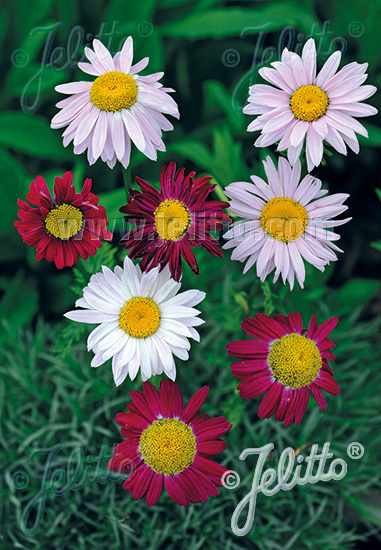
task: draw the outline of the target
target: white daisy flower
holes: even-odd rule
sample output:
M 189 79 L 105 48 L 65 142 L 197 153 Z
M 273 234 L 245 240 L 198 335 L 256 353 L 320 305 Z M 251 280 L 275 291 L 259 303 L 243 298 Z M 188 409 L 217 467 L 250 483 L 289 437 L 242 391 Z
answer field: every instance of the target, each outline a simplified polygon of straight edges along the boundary
M 120 385 L 128 375 L 133 380 L 141 367 L 142 381 L 162 372 L 175 381 L 176 369 L 173 356 L 187 361 L 190 347 L 189 338 L 199 341 L 199 335 L 194 327 L 204 323 L 197 315 L 201 312 L 193 307 L 204 299 L 206 293 L 193 289 L 178 294 L 181 284 L 172 280 L 167 266 L 159 273 L 159 266 L 146 273 L 142 273 L 140 267 L 126 257 L 123 268 L 117 266 L 113 271 L 103 265 L 101 273 L 94 274 L 85 288 L 83 298 L 78 299 L 75 305 L 85 309 L 70 311 L 64 316 L 78 322 L 100 324 L 90 334 L 87 342 L 88 350 L 93 350 L 95 355 L 91 363 L 91 367 L 98 367 L 111 358 L 115 385 Z
M 165 151 L 165 146 L 161 138 L 163 130 L 173 130 L 173 125 L 165 118 L 164 113 L 179 118 L 179 111 L 176 103 L 167 93 L 175 91 L 164 87 L 157 81 L 163 77 L 163 72 L 142 76 L 138 74 L 148 65 L 148 57 L 133 65 L 133 42 L 130 36 L 125 42 L 121 51 L 113 57 L 105 46 L 98 39 L 93 41 L 94 51 L 85 47 L 85 53 L 90 63 L 78 63 L 78 67 L 84 72 L 97 77 L 94 81 L 82 81 L 63 84 L 56 87 L 56 91 L 72 96 L 59 102 L 56 106 L 62 110 L 52 118 L 51 128 L 67 127 L 63 134 L 63 143 L 65 147 L 74 141 L 74 154 L 82 154 L 86 149 L 89 165 L 94 164 L 99 157 L 112 169 L 118 159 L 126 169 L 130 160 L 131 140 L 142 153 L 152 160 L 157 159 L 157 150 Z
M 275 268 L 274 283 L 282 274 L 283 284 L 288 280 L 292 291 L 295 277 L 303 289 L 305 271 L 304 260 L 322 271 L 329 262 L 338 260 L 334 251 L 344 252 L 334 244 L 341 236 L 329 229 L 346 223 L 352 219 L 331 220 L 349 208 L 342 203 L 348 198 L 349 194 L 339 193 L 324 197 L 329 191 L 321 189 L 322 184 L 320 180 L 307 174 L 300 182 L 301 168 L 300 161 L 296 162 L 293 169 L 286 159 L 280 157 L 277 170 L 271 158 L 267 156 L 264 166 L 269 184 L 258 176 L 250 176 L 253 183 L 241 182 L 233 182 L 225 188 L 225 193 L 231 200 L 229 210 L 238 216 L 245 219 L 235 224 L 223 237 L 230 240 L 224 245 L 224 249 L 234 248 L 231 260 L 247 261 L 243 271 L 245 274 L 255 263 L 258 277 L 263 281 Z
M 326 61 L 320 72 L 316 74 L 316 52 L 315 41 L 311 38 L 305 44 L 301 57 L 285 48 L 282 53 L 281 61 L 271 63 L 274 68 L 261 68 L 258 73 L 272 85 L 255 84 L 249 88 L 249 103 L 242 111 L 247 114 L 259 115 L 248 127 L 248 131 L 261 130 L 261 134 L 253 145 L 263 147 L 279 142 L 277 151 L 287 150 L 289 162 L 294 165 L 299 157 L 305 140 L 308 172 L 321 163 L 323 155 L 323 142 L 325 141 L 340 153 L 347 155 L 347 146 L 355 152 L 359 153 L 359 144 L 355 133 L 368 137 L 367 129 L 353 117 L 363 117 L 377 114 L 377 108 L 361 102 L 373 95 L 377 90 L 375 86 L 368 85 L 362 86 L 367 77 L 366 71 L 369 64 L 350 63 L 337 72 L 341 58 L 341 52 L 336 51 Z

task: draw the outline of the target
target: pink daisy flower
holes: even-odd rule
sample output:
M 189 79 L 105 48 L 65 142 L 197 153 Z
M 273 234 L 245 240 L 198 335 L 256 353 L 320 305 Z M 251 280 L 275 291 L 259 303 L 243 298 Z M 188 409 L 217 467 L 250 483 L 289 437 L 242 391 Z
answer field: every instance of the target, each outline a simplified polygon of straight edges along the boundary
M 287 150 L 289 160 L 293 166 L 300 155 L 305 139 L 308 172 L 321 163 L 323 155 L 323 142 L 325 141 L 340 153 L 347 155 L 347 146 L 355 152 L 359 153 L 359 144 L 355 133 L 368 137 L 367 129 L 354 118 L 377 114 L 377 109 L 361 102 L 376 93 L 376 87 L 369 85 L 362 86 L 367 77 L 366 71 L 368 64 L 350 63 L 337 72 L 341 58 L 341 52 L 337 51 L 328 58 L 320 72 L 316 76 L 316 52 L 315 41 L 311 38 L 305 44 L 301 57 L 285 48 L 280 62 L 272 62 L 273 68 L 261 68 L 258 73 L 272 85 L 255 84 L 249 88 L 249 103 L 242 111 L 247 114 L 259 115 L 248 127 L 248 131 L 261 130 L 261 135 L 253 145 L 263 147 L 279 142 L 277 151 Z
M 87 150 L 89 165 L 94 164 L 99 157 L 112 169 L 118 159 L 126 169 L 130 160 L 131 140 L 142 153 L 152 160 L 157 159 L 157 150 L 165 151 L 165 146 L 162 140 L 162 130 L 172 130 L 173 126 L 163 114 L 167 114 L 179 118 L 177 103 L 167 94 L 175 90 L 164 87 L 157 81 L 163 77 L 163 72 L 142 76 L 138 74 L 148 65 L 148 57 L 133 65 L 133 42 L 130 36 L 125 42 L 121 51 L 113 57 L 105 46 L 98 40 L 93 41 L 94 51 L 85 47 L 85 53 L 90 63 L 78 63 L 79 68 L 86 73 L 98 77 L 93 81 L 83 81 L 64 84 L 55 87 L 57 91 L 72 96 L 61 101 L 56 105 L 62 110 L 52 118 L 51 128 L 67 127 L 63 134 L 63 143 L 65 147 L 73 141 L 75 154 L 80 154 Z
M 221 210 L 228 207 L 229 203 L 216 200 L 207 200 L 216 185 L 208 185 L 211 177 L 195 178 L 195 171 L 185 176 L 183 168 L 176 172 L 176 165 L 173 161 L 167 166 L 163 166 L 160 177 L 160 192 L 141 178 L 134 178 L 142 191 L 130 190 L 129 204 L 120 208 L 127 222 L 139 226 L 124 236 L 120 243 L 126 248 L 131 248 L 129 255 L 132 259 L 142 258 L 141 267 L 142 271 L 148 271 L 158 265 L 163 269 L 168 264 L 174 281 L 179 281 L 182 273 L 182 256 L 197 276 L 199 271 L 196 259 L 191 248 L 201 246 L 215 256 L 223 257 L 218 241 L 208 232 L 222 230 L 231 220 L 230 216 Z
M 86 178 L 82 191 L 77 194 L 73 183 L 73 176 L 72 172 L 65 172 L 62 177 L 55 177 L 53 201 L 43 176 L 39 176 L 31 183 L 30 190 L 26 197 L 33 206 L 18 198 L 18 216 L 21 220 L 16 220 L 14 224 L 25 243 L 30 246 L 36 248 L 36 262 L 46 258 L 49 262 L 54 261 L 57 268 L 61 269 L 75 264 L 81 255 L 85 261 L 89 256 L 93 256 L 102 245 L 101 239 L 112 240 L 112 233 L 105 228 L 108 224 L 105 207 L 98 205 L 99 197 L 91 192 L 91 180 Z
M 300 182 L 301 166 L 298 160 L 292 168 L 286 159 L 280 157 L 277 170 L 271 158 L 267 157 L 263 164 L 269 184 L 257 176 L 250 176 L 253 183 L 235 182 L 225 187 L 225 193 L 231 200 L 229 210 L 244 220 L 234 224 L 233 228 L 224 234 L 224 238 L 230 240 L 222 247 L 226 249 L 233 248 L 232 260 L 244 261 L 248 259 L 243 271 L 245 274 L 255 263 L 258 277 L 263 281 L 275 268 L 274 283 L 281 274 L 284 283 L 288 280 L 292 291 L 295 277 L 303 289 L 305 273 L 304 259 L 322 272 L 329 262 L 338 260 L 334 251 L 343 251 L 334 244 L 341 236 L 329 229 L 346 223 L 352 219 L 331 220 L 349 208 L 342 203 L 348 198 L 348 194 L 342 193 L 325 196 L 329 191 L 321 189 L 322 181 L 307 174 Z
M 322 389 L 332 395 L 340 395 L 340 390 L 328 361 L 334 362 L 335 357 L 330 349 L 336 345 L 327 337 L 339 321 L 334 316 L 318 326 L 315 316 L 312 316 L 308 329 L 304 331 L 300 313 L 294 312 L 287 315 L 274 315 L 273 319 L 269 315 L 258 314 L 251 318 L 247 318 L 240 324 L 244 331 L 255 340 L 242 340 L 229 343 L 226 347 L 230 356 L 236 357 L 239 361 L 231 365 L 232 374 L 241 381 L 238 387 L 242 400 L 255 398 L 266 392 L 259 407 L 258 414 L 259 418 L 269 418 L 275 414 L 275 420 L 283 422 L 285 427 L 293 423 L 299 425 L 307 408 L 310 392 L 321 409 L 325 411 L 327 404 L 321 392 Z
M 180 389 L 176 384 L 167 380 L 161 380 L 160 392 L 149 382 L 143 383 L 143 392 L 137 390 L 129 392 L 133 402 L 127 406 L 128 413 L 117 413 L 116 422 L 122 427 L 121 434 L 126 440 L 116 446 L 107 468 L 124 473 L 132 472 L 122 486 L 137 500 L 145 496 L 147 505 L 152 506 L 159 500 L 164 486 L 170 498 L 179 505 L 188 506 L 192 503 L 206 502 L 209 496 L 217 496 L 222 483 L 221 479 L 228 470 L 221 465 L 211 460 L 211 456 L 220 453 L 225 449 L 226 443 L 221 439 L 233 426 L 223 417 L 210 418 L 207 414 L 198 412 L 210 391 L 206 385 L 196 392 L 185 407 Z

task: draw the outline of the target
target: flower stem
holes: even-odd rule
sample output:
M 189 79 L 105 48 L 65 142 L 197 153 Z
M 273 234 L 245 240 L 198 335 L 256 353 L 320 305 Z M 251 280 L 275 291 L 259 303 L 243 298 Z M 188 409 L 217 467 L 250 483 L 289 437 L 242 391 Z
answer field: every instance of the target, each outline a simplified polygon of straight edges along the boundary
M 124 185 L 126 192 L 127 197 L 128 199 L 129 192 L 129 188 L 130 188 L 132 184 L 132 181 L 131 170 L 129 166 L 128 167 L 126 170 L 122 169 Z
M 274 305 L 272 297 L 272 293 L 271 288 L 268 282 L 265 282 L 261 284 L 261 286 L 264 296 L 264 313 L 271 316 L 275 308 Z

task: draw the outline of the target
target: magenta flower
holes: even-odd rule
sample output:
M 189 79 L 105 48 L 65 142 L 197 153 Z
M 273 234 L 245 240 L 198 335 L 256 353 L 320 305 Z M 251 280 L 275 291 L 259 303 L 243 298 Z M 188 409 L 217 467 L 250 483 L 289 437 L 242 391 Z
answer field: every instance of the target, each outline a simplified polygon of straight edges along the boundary
M 217 496 L 219 492 L 218 487 L 222 486 L 222 476 L 229 470 L 210 459 L 212 455 L 219 454 L 225 449 L 226 443 L 221 439 L 233 426 L 223 417 L 210 418 L 207 414 L 198 412 L 209 392 L 209 388 L 205 386 L 197 391 L 185 407 L 180 389 L 176 384 L 167 380 L 161 380 L 160 392 L 149 382 L 143 383 L 143 392 L 137 390 L 130 392 L 132 403 L 127 406 L 128 412 L 116 414 L 116 422 L 122 427 L 121 435 L 127 439 L 116 446 L 108 468 L 123 473 L 132 472 L 123 485 L 124 489 L 131 493 L 136 500 L 146 496 L 146 504 L 152 507 L 159 499 L 164 486 L 171 499 L 180 505 L 188 506 L 192 503 L 206 502 L 209 496 Z
M 244 331 L 255 340 L 242 340 L 229 343 L 226 347 L 230 356 L 236 357 L 239 361 L 231 365 L 232 374 L 243 381 L 237 386 L 242 399 L 253 399 L 265 393 L 257 413 L 260 418 L 269 418 L 275 414 L 275 420 L 283 422 L 285 427 L 293 423 L 300 424 L 306 410 L 310 393 L 323 411 L 327 408 L 327 404 L 321 392 L 322 389 L 332 395 L 340 395 L 340 390 L 328 361 L 334 362 L 335 357 L 331 350 L 335 345 L 328 337 L 338 322 L 338 318 L 332 317 L 318 327 L 315 316 L 312 316 L 308 329 L 304 331 L 300 313 L 294 312 L 288 315 L 274 315 L 274 318 L 260 313 L 251 318 L 246 318 L 241 325 Z

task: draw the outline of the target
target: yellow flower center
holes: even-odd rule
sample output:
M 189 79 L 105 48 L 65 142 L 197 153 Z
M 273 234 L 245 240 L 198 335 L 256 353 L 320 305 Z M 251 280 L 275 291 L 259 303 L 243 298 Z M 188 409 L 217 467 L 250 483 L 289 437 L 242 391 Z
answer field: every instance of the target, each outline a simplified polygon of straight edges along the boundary
M 179 420 L 174 418 L 167 418 L 154 421 L 149 427 L 142 432 L 139 449 L 142 456 L 146 464 L 152 468 L 155 472 L 166 475 L 179 473 L 192 464 L 196 453 L 196 439 L 191 427 Z
M 146 338 L 154 334 L 158 329 L 160 325 L 160 310 L 156 303 L 150 298 L 136 297 L 129 299 L 120 311 L 119 320 L 119 326 L 129 335 L 134 338 Z
M 324 115 L 328 108 L 329 103 L 329 99 L 326 93 L 319 87 L 315 85 L 305 85 L 296 90 L 293 94 L 290 101 L 290 107 L 296 118 L 302 120 L 310 122 L 318 120 L 322 116 Z
M 83 224 L 83 215 L 80 209 L 69 204 L 62 204 L 59 206 L 51 210 L 45 219 L 45 226 L 48 232 L 55 237 L 64 240 L 71 238 L 80 232 Z
M 301 204 L 294 200 L 289 198 L 274 198 L 265 205 L 261 213 L 260 222 L 262 227 L 266 233 L 276 240 L 280 240 L 283 242 L 288 242 L 296 240 L 301 237 L 305 230 L 308 222 L 308 216 L 306 210 Z
M 93 104 L 101 110 L 111 112 L 119 111 L 123 109 L 128 109 L 137 101 L 138 87 L 132 75 L 128 75 L 124 73 L 116 71 L 113 71 L 103 74 L 96 78 L 91 87 L 90 92 L 90 99 Z
M 156 231 L 163 240 L 177 241 L 185 233 L 189 226 L 191 220 L 189 211 L 182 203 L 176 200 L 166 200 L 160 204 L 154 213 L 155 219 Z
M 285 386 L 296 388 L 300 388 L 313 382 L 318 374 L 322 364 L 322 359 L 319 350 L 314 342 L 304 336 L 296 334 L 288 334 L 279 339 L 275 340 L 271 347 L 268 359 L 269 365 L 275 377 Z

